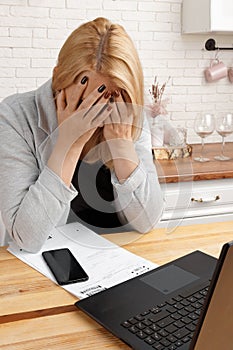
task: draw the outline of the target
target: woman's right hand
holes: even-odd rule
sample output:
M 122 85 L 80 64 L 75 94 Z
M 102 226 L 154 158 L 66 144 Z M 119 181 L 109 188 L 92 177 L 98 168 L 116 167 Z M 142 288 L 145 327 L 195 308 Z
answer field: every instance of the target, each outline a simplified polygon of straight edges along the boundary
M 47 164 L 49 168 L 59 176 L 68 187 L 70 185 L 77 163 L 84 147 L 97 128 L 103 126 L 104 122 L 108 117 L 112 110 L 112 108 L 109 104 L 109 99 L 108 94 L 105 94 L 105 87 L 103 84 L 94 90 L 82 101 L 82 97 L 87 86 L 87 82 L 82 79 L 79 83 L 74 84 L 66 89 L 60 91 L 57 97 L 57 109 L 58 127 L 55 131 L 54 136 L 51 141 L 54 146 Z
M 85 76 L 80 82 L 60 91 L 57 97 L 58 138 L 58 143 L 64 146 L 68 151 L 71 147 L 78 150 L 82 149 L 87 142 L 91 138 L 97 127 L 102 127 L 104 122 L 111 112 L 112 108 L 109 104 L 109 100 L 105 91 L 105 84 L 101 85 L 90 94 L 82 101 L 82 97 L 87 85 L 87 79 Z

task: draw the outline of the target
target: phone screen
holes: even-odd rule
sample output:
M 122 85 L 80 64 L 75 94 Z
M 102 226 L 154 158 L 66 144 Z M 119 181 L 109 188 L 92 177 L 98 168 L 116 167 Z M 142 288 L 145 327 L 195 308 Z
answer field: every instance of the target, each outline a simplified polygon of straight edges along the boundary
M 68 248 L 59 249 L 42 252 L 43 257 L 50 269 L 57 281 L 59 285 L 64 285 L 88 280 L 89 277 Z

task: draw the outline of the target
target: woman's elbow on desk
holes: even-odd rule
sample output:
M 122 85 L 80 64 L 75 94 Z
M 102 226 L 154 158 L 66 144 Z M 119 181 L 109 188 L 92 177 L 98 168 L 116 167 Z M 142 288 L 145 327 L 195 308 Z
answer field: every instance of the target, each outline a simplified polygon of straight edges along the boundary
M 131 226 L 137 231 L 142 234 L 146 234 L 150 232 L 151 230 L 155 229 L 162 216 L 162 214 L 164 210 L 164 201 L 161 201 L 156 207 L 151 204 L 149 209 L 148 206 L 143 210 L 140 215 L 131 222 Z
M 155 229 L 158 222 L 160 218 L 160 217 L 155 220 L 157 221 L 152 222 L 148 221 L 147 224 L 143 224 L 135 225 L 135 229 L 141 234 L 146 234 L 148 233 L 154 229 Z
M 17 228 L 17 229 L 14 227 L 10 234 L 11 239 L 22 249 L 30 253 L 36 253 L 40 251 L 44 244 L 47 238 L 48 234 L 44 235 L 38 232 L 39 233 L 32 233 L 32 231 L 28 226 L 28 229 L 24 230 Z
M 17 238 L 14 234 L 13 240 L 20 248 L 30 253 L 38 253 L 41 249 L 44 243 L 44 240 L 43 242 L 34 240 L 26 241 L 28 240 L 23 240 L 18 236 Z

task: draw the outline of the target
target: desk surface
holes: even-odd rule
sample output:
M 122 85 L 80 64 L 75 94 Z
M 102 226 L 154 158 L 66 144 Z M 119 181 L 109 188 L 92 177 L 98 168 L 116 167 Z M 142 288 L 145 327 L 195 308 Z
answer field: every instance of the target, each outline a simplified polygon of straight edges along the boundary
M 233 142 L 225 143 L 225 150 L 224 154 L 232 158 L 228 161 L 217 161 L 213 157 L 221 153 L 221 143 L 206 143 L 204 147 L 204 155 L 208 157 L 211 160 L 209 162 L 201 163 L 194 160 L 194 158 L 199 156 L 201 151 L 201 144 L 196 144 L 192 145 L 193 149 L 192 156 L 187 158 L 182 158 L 174 160 L 158 160 L 154 162 L 156 166 L 160 183 L 166 183 L 186 181 L 190 181 L 209 180 L 227 178 L 233 178 Z
M 5 248 L 0 248 L 0 346 L 1 350 L 39 350 L 43 349 L 56 350 L 66 349 L 72 350 L 109 349 L 113 350 L 130 348 L 99 325 L 73 306 L 76 298 L 48 279 L 7 252 Z M 185 226 L 174 229 L 170 232 L 166 229 L 155 230 L 145 235 L 140 235 L 136 233 L 125 233 L 106 235 L 107 238 L 134 253 L 159 264 L 163 264 L 197 249 L 218 257 L 222 244 L 233 239 L 233 222 L 219 223 Z

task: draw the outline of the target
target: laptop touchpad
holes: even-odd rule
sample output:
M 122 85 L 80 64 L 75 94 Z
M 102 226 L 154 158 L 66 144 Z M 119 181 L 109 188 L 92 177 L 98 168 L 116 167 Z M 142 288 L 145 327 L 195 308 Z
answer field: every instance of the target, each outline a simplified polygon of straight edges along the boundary
M 198 279 L 199 279 L 199 277 L 193 274 L 174 265 L 170 265 L 139 279 L 141 281 L 156 289 L 164 294 L 168 294 L 174 292 L 174 291 L 183 287 L 186 285 L 191 283 Z

